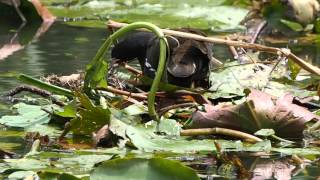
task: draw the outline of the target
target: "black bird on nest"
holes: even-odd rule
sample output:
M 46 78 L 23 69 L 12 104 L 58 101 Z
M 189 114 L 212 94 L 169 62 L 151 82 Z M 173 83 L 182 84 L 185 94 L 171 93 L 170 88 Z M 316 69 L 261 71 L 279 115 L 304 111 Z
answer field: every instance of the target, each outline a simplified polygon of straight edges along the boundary
M 167 54 L 166 72 L 164 78 L 166 82 L 182 87 L 201 86 L 203 87 L 206 82 L 210 67 L 221 63 L 212 57 L 212 45 L 208 43 L 179 37 L 167 36 L 169 52 Z M 117 59 L 121 62 L 128 61 L 138 58 L 143 74 L 154 79 L 157 68 L 159 59 L 159 40 L 152 32 L 133 32 L 122 39 L 113 47 L 111 55 L 113 59 Z M 180 29 L 180 31 L 203 35 L 205 34 L 197 30 L 189 29 Z

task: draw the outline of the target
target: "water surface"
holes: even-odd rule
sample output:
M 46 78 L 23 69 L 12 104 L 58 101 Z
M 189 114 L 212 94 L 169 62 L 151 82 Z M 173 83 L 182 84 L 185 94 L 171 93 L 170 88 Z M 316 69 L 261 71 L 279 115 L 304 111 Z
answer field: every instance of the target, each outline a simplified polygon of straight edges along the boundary
M 16 39 L 16 44 L 20 43 L 25 47 L 13 53 L 0 61 L 0 74 L 8 72 L 13 72 L 24 73 L 36 77 L 38 77 L 50 74 L 65 75 L 75 73 L 80 70 L 84 70 L 85 66 L 91 59 L 93 57 L 105 38 L 107 37 L 108 33 L 106 29 L 83 28 L 79 27 L 74 27 L 59 23 L 55 23 L 50 27 L 48 31 L 43 34 L 38 38 L 34 37 L 36 33 L 36 30 L 30 31 L 30 28 L 36 29 L 28 26 L 23 28 Z M 9 42 L 17 34 L 12 29 L 4 27 L 1 23 L 1 28 L 6 28 L 7 32 L 0 31 L 0 47 Z M 14 87 L 20 83 L 12 78 L 0 77 L 0 92 L 6 91 Z M 23 42 L 24 39 L 28 39 L 30 41 Z M 29 31 L 28 35 L 23 32 Z

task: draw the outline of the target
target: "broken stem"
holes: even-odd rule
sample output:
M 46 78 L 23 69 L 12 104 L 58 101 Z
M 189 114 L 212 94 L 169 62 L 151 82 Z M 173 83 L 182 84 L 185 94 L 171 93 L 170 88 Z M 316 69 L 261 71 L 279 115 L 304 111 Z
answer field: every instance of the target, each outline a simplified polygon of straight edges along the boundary
M 12 97 L 24 91 L 26 91 L 30 92 L 34 94 L 36 94 L 45 98 L 50 98 L 53 103 L 58 105 L 61 106 L 65 106 L 65 104 L 64 103 L 60 101 L 56 98 L 48 91 L 31 86 L 29 86 L 21 85 L 9 91 L 5 96 L 6 96 L 10 98 L 11 101 L 12 99 Z
M 146 100 L 147 98 L 148 97 L 144 94 L 138 93 L 132 93 L 128 91 L 120 90 L 110 86 L 105 87 L 107 88 L 97 88 L 97 90 L 107 91 L 118 95 L 123 95 L 125 96 L 134 98 L 139 99 Z
M 208 135 L 218 134 L 222 135 L 231 136 L 233 137 L 240 138 L 246 141 L 255 143 L 256 142 L 260 142 L 264 140 L 250 134 L 235 130 L 223 128 L 218 128 L 218 127 L 216 128 L 208 128 L 196 129 L 192 129 L 182 130 L 180 133 L 181 136 L 189 136 Z

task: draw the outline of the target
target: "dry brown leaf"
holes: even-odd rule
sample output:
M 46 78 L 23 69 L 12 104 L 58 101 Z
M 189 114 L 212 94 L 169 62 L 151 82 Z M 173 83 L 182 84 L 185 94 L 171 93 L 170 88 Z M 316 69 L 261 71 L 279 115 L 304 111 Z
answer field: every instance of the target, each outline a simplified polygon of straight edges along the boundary
M 192 116 L 193 123 L 192 124 L 192 128 L 210 128 L 217 127 L 228 128 L 249 133 L 253 133 L 261 129 L 274 129 L 278 136 L 290 138 L 297 138 L 302 136 L 302 133 L 305 127 L 305 123 L 314 120 L 320 120 L 320 117 L 312 113 L 307 109 L 292 103 L 293 101 L 293 95 L 287 94 L 277 99 L 270 95 L 260 91 L 252 90 L 248 96 L 247 101 L 239 105 L 217 106 L 209 105 L 205 105 L 206 112 L 198 111 L 194 112 Z

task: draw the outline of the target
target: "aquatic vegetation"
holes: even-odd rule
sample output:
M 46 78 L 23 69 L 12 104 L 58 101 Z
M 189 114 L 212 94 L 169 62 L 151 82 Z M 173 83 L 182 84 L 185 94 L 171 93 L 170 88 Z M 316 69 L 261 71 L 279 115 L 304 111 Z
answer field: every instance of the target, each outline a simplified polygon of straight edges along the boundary
M 73 23 L 73 27 L 89 20 L 95 27 L 105 20 L 108 13 L 117 19 L 126 18 L 122 15 L 128 12 L 131 24 L 120 23 L 109 21 L 108 27 L 116 31 L 105 39 L 98 51 L 86 67 L 83 73 L 66 76 L 50 75 L 40 80 L 28 75 L 17 73 L 1 73 L 1 77 L 15 77 L 26 85 L 20 86 L 8 92 L 1 100 L 15 102 L 0 106 L 6 113 L 0 120 L 0 178 L 83 179 L 120 179 L 200 179 L 214 177 L 248 179 L 260 176 L 264 171 L 263 178 L 304 176 L 303 172 L 297 175 L 293 169 L 317 167 L 319 154 L 319 80 L 319 68 L 297 56 L 287 49 L 252 43 L 252 39 L 265 40 L 257 34 L 247 39 L 241 35 L 237 37 L 206 37 L 201 34 L 163 29 L 148 22 L 134 22 L 146 13 L 152 12 L 149 18 L 162 27 L 178 27 L 182 24 L 205 30 L 236 30 L 247 9 L 241 9 L 251 5 L 249 1 L 230 1 L 226 0 L 206 1 L 206 6 L 213 5 L 212 9 L 205 8 L 199 1 L 188 0 L 179 11 L 172 12 L 180 3 L 148 1 L 74 1 L 70 2 L 49 0 L 45 2 L 59 18 L 78 18 L 81 14 L 85 20 Z M 180 47 L 197 47 L 206 57 L 201 59 L 211 60 L 212 54 L 219 56 L 218 49 L 221 44 L 226 45 L 232 54 L 232 59 L 221 59 L 225 64 L 208 70 L 202 78 L 209 78 L 209 88 L 179 87 L 179 83 L 165 80 L 167 73 L 182 75 L 193 73 L 197 67 L 190 66 L 179 58 L 172 49 L 173 42 L 179 42 Z M 154 76 L 148 76 L 148 72 L 123 62 L 115 64 L 109 53 L 119 39 L 135 37 L 129 33 L 139 32 L 141 28 L 150 32 L 140 33 L 151 35 L 147 40 L 159 55 L 154 60 L 158 65 Z M 91 37 L 80 36 L 74 38 L 75 46 L 91 42 Z M 164 8 L 163 17 L 168 19 L 163 23 L 161 18 L 155 19 Z M 118 54 L 126 56 L 126 48 L 120 48 Z M 136 39 L 126 39 L 124 45 L 129 45 Z M 220 11 L 235 12 L 226 16 L 221 15 Z M 26 96 L 18 96 L 23 91 L 29 92 Z M 173 23 L 182 17 L 189 17 L 179 22 Z M 203 17 L 214 10 L 213 16 Z M 84 53 L 97 50 L 86 48 Z M 183 54 L 185 49 L 181 48 L 178 52 Z M 184 71 L 179 66 L 190 68 Z M 92 14 L 93 8 L 98 13 Z M 97 25 L 97 17 L 101 18 Z M 191 58 L 199 58 L 197 54 Z M 134 17 L 131 13 L 139 14 Z

